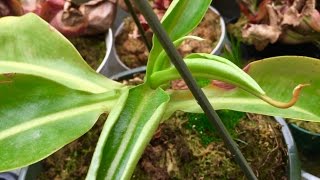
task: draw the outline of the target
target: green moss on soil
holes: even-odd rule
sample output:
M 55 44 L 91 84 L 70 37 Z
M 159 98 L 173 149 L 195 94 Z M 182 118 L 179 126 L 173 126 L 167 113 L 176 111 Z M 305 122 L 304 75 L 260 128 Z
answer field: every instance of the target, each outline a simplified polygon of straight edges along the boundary
M 148 146 L 140 160 L 132 179 L 226 179 L 245 179 L 242 172 L 234 161 L 230 152 L 224 147 L 224 143 L 220 141 L 214 141 L 206 146 L 204 146 L 196 128 L 190 129 L 188 119 L 186 113 L 175 113 L 170 119 L 160 126 L 157 132 Z M 267 117 L 255 115 L 253 118 L 243 118 L 235 128 L 236 136 L 239 142 L 239 146 L 241 150 L 259 179 L 286 179 L 286 149 L 282 137 L 279 124 Z
M 218 132 L 212 127 L 207 117 L 203 114 L 199 114 L 189 113 L 188 115 L 187 113 L 188 120 L 189 120 L 186 127 L 190 129 L 194 129 L 197 132 L 202 144 L 205 146 L 209 145 L 211 142 L 215 141 L 219 141 L 221 140 L 219 136 L 218 137 Z M 233 137 L 234 138 L 236 138 L 236 135 L 235 128 L 241 119 L 245 117 L 245 113 L 227 110 L 221 110 L 216 112 L 218 113 L 218 114 L 225 126 Z

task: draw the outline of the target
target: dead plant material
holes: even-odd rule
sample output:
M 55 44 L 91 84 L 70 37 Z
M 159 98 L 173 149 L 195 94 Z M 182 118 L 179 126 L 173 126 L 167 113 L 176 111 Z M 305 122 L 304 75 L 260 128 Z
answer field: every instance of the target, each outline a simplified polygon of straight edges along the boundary
M 247 44 L 252 44 L 259 50 L 264 49 L 268 44 L 272 44 L 276 42 L 279 42 L 287 44 L 297 44 L 309 42 L 316 42 L 320 41 L 320 16 L 319 7 L 317 7 L 317 0 L 295 0 L 291 1 L 287 0 L 280 1 L 276 0 L 264 0 L 259 3 L 255 0 L 251 1 L 243 0 L 239 0 L 240 8 L 242 12 L 242 16 L 237 23 L 230 25 L 227 30 Z

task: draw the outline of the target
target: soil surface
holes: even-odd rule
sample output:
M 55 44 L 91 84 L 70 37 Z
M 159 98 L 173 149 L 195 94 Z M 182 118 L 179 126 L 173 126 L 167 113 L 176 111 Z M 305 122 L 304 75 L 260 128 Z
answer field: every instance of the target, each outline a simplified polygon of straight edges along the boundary
M 40 180 L 74 180 L 85 179 L 87 173 L 90 165 L 93 153 L 104 123 L 108 115 L 103 114 L 105 115 L 101 115 L 99 119 L 92 129 L 78 139 L 67 145 L 47 158 L 42 161 L 41 163 L 43 171 L 40 174 L 37 179 Z
M 124 64 L 130 68 L 133 68 L 145 65 L 147 64 L 148 52 L 147 48 L 144 43 L 141 36 L 135 34 L 136 26 L 132 18 L 130 17 L 125 19 L 124 18 L 124 23 L 123 28 L 119 35 L 116 36 L 115 47 L 118 55 L 120 59 Z M 209 10 L 206 14 L 202 21 L 199 25 L 190 35 L 198 36 L 206 40 L 201 41 L 193 40 L 190 39 L 183 42 L 178 50 L 182 56 L 192 53 L 200 52 L 203 53 L 210 53 L 214 48 L 218 42 L 221 34 L 220 20 L 220 16 Z M 151 41 L 151 34 L 147 34 L 148 37 Z
M 224 146 L 223 142 L 216 140 L 205 146 L 200 138 L 199 133 L 193 125 L 193 129 L 187 128 L 189 122 L 185 113 L 178 112 L 158 128 L 157 132 L 148 146 L 139 162 L 132 179 L 218 179 L 245 179 L 243 174 L 234 160 L 230 152 Z M 243 118 L 235 128 L 236 138 L 241 150 L 253 169 L 259 179 L 286 179 L 286 149 L 280 131 L 280 126 L 275 121 L 263 116 L 255 115 L 252 118 Z M 103 122 L 103 118 L 101 118 L 93 129 L 79 139 L 66 146 L 43 161 L 43 166 L 44 172 L 40 175 L 39 180 L 52 179 L 58 180 L 63 179 L 84 179 L 88 170 L 93 152 L 100 133 Z M 219 139 L 218 137 L 213 139 Z
M 100 34 L 102 35 L 90 36 L 84 36 L 80 37 L 70 38 L 69 39 L 79 52 L 83 58 L 93 69 L 97 69 L 105 57 L 106 51 L 105 34 Z
M 215 141 L 206 146 L 202 144 L 197 131 L 186 128 L 188 122 L 185 113 L 177 113 L 160 126 L 156 134 L 146 149 L 136 169 L 132 179 L 150 179 L 154 180 L 167 179 L 245 179 L 244 175 L 234 161 L 232 156 L 221 141 Z M 279 124 L 267 117 L 258 115 L 251 115 L 251 117 L 242 119 L 236 127 L 235 130 L 237 138 L 236 139 L 244 155 L 253 169 L 258 179 L 286 179 L 286 149 L 282 137 Z
M 181 112 L 176 112 L 171 118 L 160 125 L 152 140 L 145 150 L 131 179 L 149 179 L 153 180 L 164 179 L 245 179 L 243 174 L 231 154 L 225 147 L 223 143 L 215 131 L 209 128 L 204 115 L 194 114 L 189 114 Z M 277 180 L 286 179 L 287 155 L 286 147 L 281 134 L 281 126 L 269 117 L 249 114 L 246 116 L 236 113 L 236 115 L 219 114 L 224 120 L 225 127 L 227 127 L 254 171 L 258 179 L 273 179 Z M 93 152 L 106 117 L 106 115 L 102 115 L 94 127 L 87 133 L 77 140 L 69 144 L 49 157 L 43 160 L 43 172 L 38 179 L 41 180 L 51 179 L 55 180 L 66 179 L 85 179 L 91 160 Z M 134 85 L 142 83 L 143 75 L 139 74 L 130 80 L 123 81 L 124 84 L 130 85 Z

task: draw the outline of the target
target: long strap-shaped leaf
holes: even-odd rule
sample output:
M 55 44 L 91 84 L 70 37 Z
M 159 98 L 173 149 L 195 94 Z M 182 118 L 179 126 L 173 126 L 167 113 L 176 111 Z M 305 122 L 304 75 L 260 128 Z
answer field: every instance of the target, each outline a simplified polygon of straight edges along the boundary
M 100 75 L 90 68 L 70 42 L 57 31 L 47 23 L 34 14 L 28 14 L 21 17 L 5 17 L 0 19 L 0 73 L 17 73 L 28 74 L 38 76 L 52 80 L 62 84 L 70 88 L 96 93 L 106 92 L 108 90 L 119 88 L 123 85 L 108 79 Z
M 299 98 L 297 102 L 294 106 L 287 109 L 281 109 L 273 107 L 260 99 L 238 88 L 226 89 L 212 85 L 203 89 L 210 100 L 215 109 L 229 109 L 239 111 L 249 112 L 297 119 L 313 121 L 320 121 L 320 67 L 320 61 L 316 59 L 306 57 L 290 56 L 283 56 L 266 59 L 249 64 L 248 74 L 257 82 L 266 93 L 266 94 L 274 99 L 285 102 L 290 100 L 292 97 L 292 91 L 297 84 L 304 83 L 311 85 L 302 90 Z M 175 91 L 171 96 L 168 110 L 165 117 L 167 117 L 175 111 L 177 110 L 181 110 L 189 112 L 201 112 L 200 108 L 194 100 L 192 96 L 189 92 Z
M 167 103 L 169 100 L 169 96 L 162 89 L 152 90 L 143 84 L 130 90 L 128 94 L 124 94 L 120 99 L 118 103 L 111 112 L 106 122 L 97 145 L 87 177 L 87 179 L 114 179 L 118 180 L 123 179 L 130 179 L 136 165 L 146 146 L 151 139 L 161 119 Z
M 173 0 L 169 8 L 164 16 L 162 20 L 162 24 L 172 41 L 175 41 L 185 36 L 191 32 L 199 23 L 205 14 L 212 0 L 199 0 L 195 1 L 187 0 Z M 147 78 L 154 70 L 154 64 L 157 58 L 163 49 L 158 40 L 154 35 L 153 40 L 153 46 L 148 59 L 147 72 Z
M 0 172 L 28 165 L 38 161 L 46 157 L 70 142 L 81 136 L 91 128 L 101 114 L 106 111 L 110 111 L 120 94 L 116 91 L 112 91 L 102 94 L 93 94 L 81 91 L 73 90 L 49 80 L 33 76 L 17 74 L 9 79 L 3 76 L 0 77 L 0 163 Z
M 199 57 L 192 58 L 188 59 L 185 59 L 187 65 L 189 69 L 195 77 L 199 77 L 211 79 L 219 80 L 230 83 L 239 87 L 255 95 L 266 94 L 261 88 L 250 76 L 228 60 L 217 56 L 214 56 L 218 58 L 215 60 L 211 60 Z M 181 78 L 180 75 L 175 67 L 171 67 L 161 71 L 156 72 L 152 74 L 150 79 L 152 87 L 157 87 L 172 80 L 179 79 Z

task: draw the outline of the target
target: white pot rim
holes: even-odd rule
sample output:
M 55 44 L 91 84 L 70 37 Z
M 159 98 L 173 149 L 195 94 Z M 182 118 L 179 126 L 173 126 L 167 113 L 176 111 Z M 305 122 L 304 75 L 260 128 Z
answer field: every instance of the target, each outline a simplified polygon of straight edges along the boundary
M 115 58 L 117 61 L 124 69 L 128 70 L 132 69 L 130 68 L 122 62 L 118 54 L 115 46 L 114 45 L 113 51 Z M 121 32 L 123 28 L 124 24 L 124 22 L 122 22 L 117 29 L 115 33 L 115 40 L 116 38 Z
M 211 6 L 209 6 L 210 11 L 211 10 L 218 15 L 219 15 L 220 19 L 220 24 L 221 32 L 218 43 L 217 44 L 213 50 L 212 49 L 211 54 L 217 54 L 219 50 L 220 50 L 224 43 L 226 38 L 227 38 L 226 29 L 226 25 L 224 20 L 220 13 L 219 14 L 218 10 Z
M 213 12 L 218 15 L 219 15 L 220 19 L 220 21 L 221 33 L 217 44 L 211 52 L 210 54 L 219 54 L 221 49 L 227 38 L 226 29 L 226 25 L 224 20 L 220 13 L 219 14 L 218 10 L 211 6 L 210 5 L 208 10 L 214 11 Z M 114 45 L 113 52 L 115 57 L 117 61 L 124 69 L 129 70 L 133 68 L 130 68 L 121 61 L 119 56 L 116 50 L 115 46 Z M 123 28 L 124 24 L 124 22 L 122 22 L 116 30 L 115 35 L 116 38 L 121 32 Z
M 104 57 L 104 58 L 99 66 L 96 71 L 96 72 L 100 72 L 102 70 L 106 63 L 110 55 L 113 43 L 113 33 L 111 28 L 109 28 L 107 33 L 106 34 L 105 40 L 106 44 L 106 53 Z

